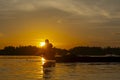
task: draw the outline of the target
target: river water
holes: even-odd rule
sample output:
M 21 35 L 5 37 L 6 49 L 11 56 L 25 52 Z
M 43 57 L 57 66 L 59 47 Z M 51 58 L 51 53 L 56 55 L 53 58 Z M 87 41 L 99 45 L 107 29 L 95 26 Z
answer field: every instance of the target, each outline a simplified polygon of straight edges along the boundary
M 41 57 L 31 56 L 32 57 L 26 56 L 27 57 L 23 56 L 19 57 L 15 56 L 0 56 L 0 80 L 120 80 L 120 63 L 56 63 L 56 65 L 55 67 L 45 68 L 45 70 L 42 66 L 42 64 Z

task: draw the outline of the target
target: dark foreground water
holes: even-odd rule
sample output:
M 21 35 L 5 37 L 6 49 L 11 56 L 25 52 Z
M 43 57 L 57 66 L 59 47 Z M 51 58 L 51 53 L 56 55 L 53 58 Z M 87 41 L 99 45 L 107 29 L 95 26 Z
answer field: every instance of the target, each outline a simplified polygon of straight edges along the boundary
M 33 57 L 35 56 L 29 57 L 23 57 L 25 56 L 20 57 L 16 57 L 10 56 L 12 57 L 1 56 L 0 59 L 0 80 L 120 80 L 120 63 L 56 63 L 56 67 L 46 68 L 48 69 L 43 69 L 41 59 L 41 57 Z

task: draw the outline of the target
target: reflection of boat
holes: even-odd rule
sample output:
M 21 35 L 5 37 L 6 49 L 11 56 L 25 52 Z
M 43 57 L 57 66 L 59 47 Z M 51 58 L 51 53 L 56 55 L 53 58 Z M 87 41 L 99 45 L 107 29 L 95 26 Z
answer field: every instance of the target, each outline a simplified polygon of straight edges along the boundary
M 44 68 L 51 67 L 55 67 L 56 60 L 46 60 L 44 64 L 43 65 Z

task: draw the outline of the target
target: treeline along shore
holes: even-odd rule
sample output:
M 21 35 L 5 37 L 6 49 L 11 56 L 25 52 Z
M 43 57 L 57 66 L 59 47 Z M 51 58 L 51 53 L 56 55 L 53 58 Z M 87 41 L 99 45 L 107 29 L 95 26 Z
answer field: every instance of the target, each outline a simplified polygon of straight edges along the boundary
M 68 50 L 65 49 L 55 48 L 56 47 L 52 48 L 56 54 L 56 61 L 59 62 L 120 62 L 120 47 L 108 47 L 104 48 L 100 47 L 93 47 L 77 46 L 79 47 L 75 47 Z M 16 47 L 12 46 L 9 46 L 5 47 L 6 48 L 0 50 L 0 55 L 13 56 L 41 56 L 43 53 L 42 54 L 43 50 L 44 49 L 34 46 L 22 46 Z

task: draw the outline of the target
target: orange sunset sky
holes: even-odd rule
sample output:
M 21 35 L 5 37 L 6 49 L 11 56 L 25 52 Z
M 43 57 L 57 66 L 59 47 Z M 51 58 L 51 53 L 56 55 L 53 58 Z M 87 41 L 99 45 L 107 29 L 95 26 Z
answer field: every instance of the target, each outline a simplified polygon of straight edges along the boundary
M 28 45 L 39 46 L 40 42 L 46 40 L 44 39 L 49 39 L 52 44 L 56 47 L 61 48 L 71 48 L 77 46 L 103 46 L 101 47 L 108 46 L 112 46 L 116 47 L 120 46 L 120 0 L 0 0 L 0 49 L 10 45 L 15 46 L 23 45 Z

